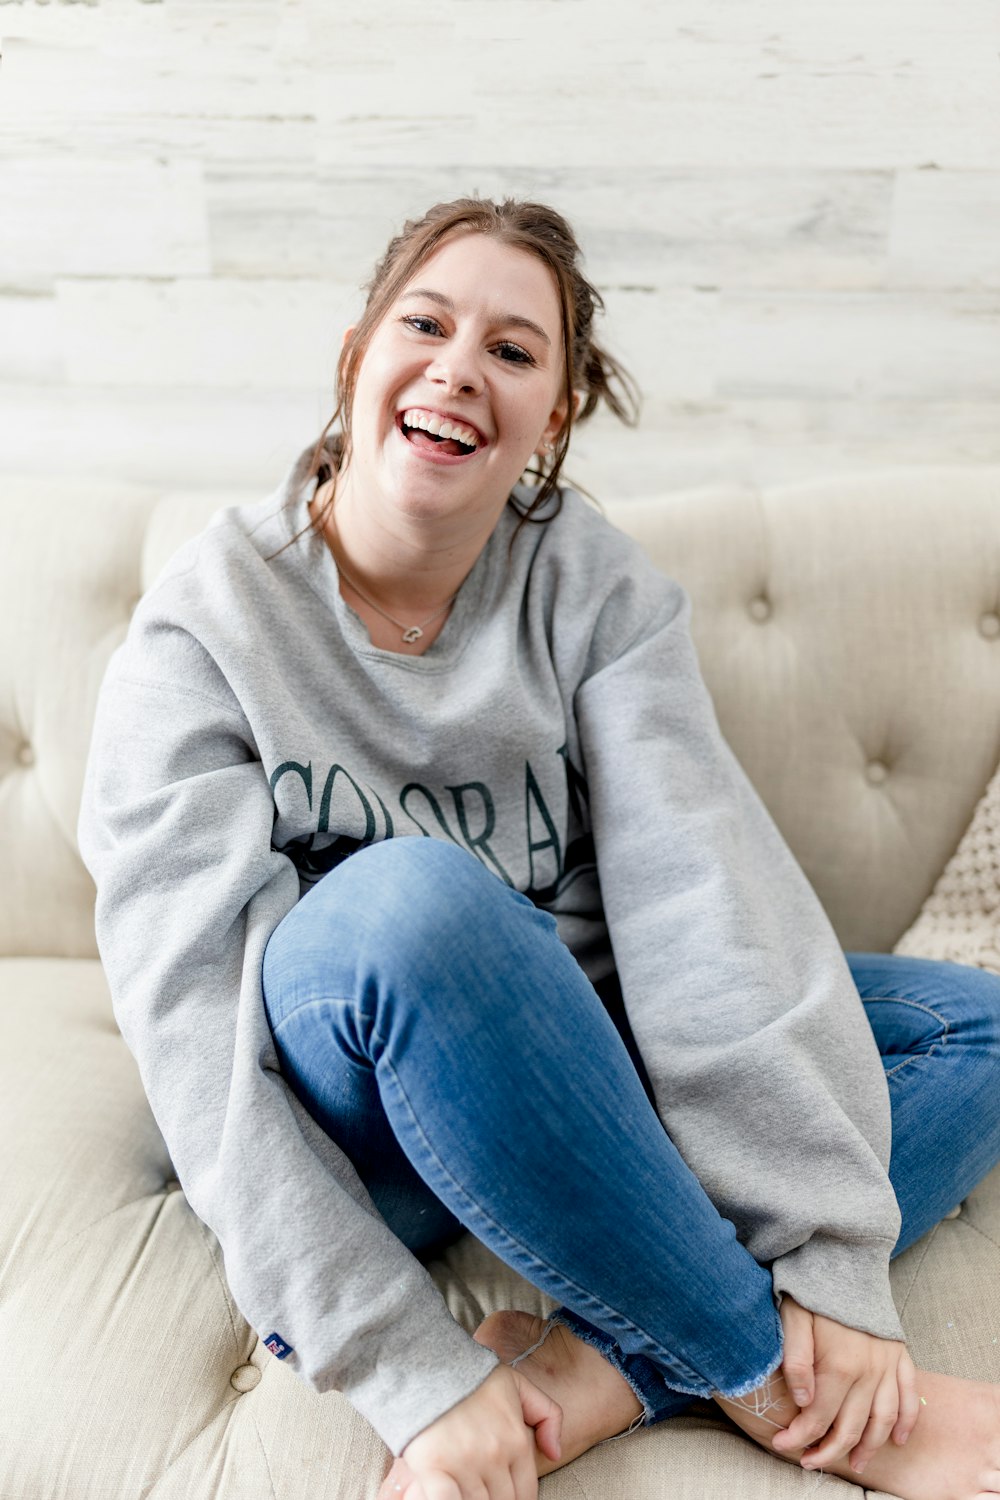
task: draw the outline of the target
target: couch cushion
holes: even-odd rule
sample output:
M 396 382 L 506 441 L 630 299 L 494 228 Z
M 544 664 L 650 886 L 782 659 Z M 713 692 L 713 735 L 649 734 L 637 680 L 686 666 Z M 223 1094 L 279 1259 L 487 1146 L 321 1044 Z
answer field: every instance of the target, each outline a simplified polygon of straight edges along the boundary
M 135 1500 L 152 1492 L 157 1500 L 354 1500 L 373 1496 L 392 1458 L 369 1424 L 337 1393 L 315 1394 L 264 1348 L 230 1300 L 218 1242 L 191 1211 L 176 1184 L 132 1058 L 116 1029 L 101 968 L 95 961 L 12 959 L 0 961 L 0 1052 L 12 1062 L 0 1101 L 0 1131 L 8 1144 L 0 1171 L 0 1307 L 8 1356 L 0 1365 L 0 1494 L 7 1500 Z M 817 1480 L 760 1452 L 707 1403 L 690 1414 L 602 1445 L 541 1482 L 541 1500 L 663 1500 L 665 1475 L 672 1500 L 762 1500 L 810 1494 Z M 914 1357 L 929 1368 L 1000 1380 L 1000 1170 L 972 1195 L 958 1218 L 944 1223 L 894 1263 L 893 1284 Z M 429 1267 L 453 1314 L 470 1333 L 487 1313 L 504 1306 L 545 1314 L 554 1303 L 467 1233 Z M 827 1478 L 823 1494 L 857 1496 L 855 1487 Z

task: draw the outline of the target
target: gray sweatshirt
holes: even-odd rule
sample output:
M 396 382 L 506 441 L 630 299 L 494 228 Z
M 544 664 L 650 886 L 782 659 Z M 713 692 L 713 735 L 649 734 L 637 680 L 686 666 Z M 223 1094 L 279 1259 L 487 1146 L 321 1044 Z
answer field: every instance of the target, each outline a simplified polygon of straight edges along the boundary
M 615 969 L 664 1127 L 746 1247 L 803 1306 L 882 1337 L 902 1339 L 887 1274 L 900 1216 L 886 1172 L 891 1138 L 887 1088 L 874 1040 L 837 939 L 809 884 L 721 734 L 691 643 L 688 595 L 572 489 L 554 520 L 521 528 L 508 566 L 507 547 L 518 516 L 508 504 L 434 644 L 419 658 L 378 649 L 339 592 L 336 565 L 323 539 L 310 531 L 270 562 L 266 559 L 308 522 L 305 450 L 265 502 L 219 509 L 205 530 L 178 550 L 139 604 L 100 690 L 77 831 L 82 856 L 97 885 L 96 934 L 117 1018 L 191 1208 L 218 1237 L 234 1301 L 264 1342 L 317 1392 L 341 1391 L 397 1456 L 414 1436 L 480 1385 L 499 1361 L 454 1320 L 424 1265 L 391 1233 L 346 1156 L 310 1116 L 282 1077 L 262 1001 L 261 961 L 268 936 L 315 881 L 362 845 L 391 836 L 451 838 L 557 918 L 559 934 L 595 983 Z

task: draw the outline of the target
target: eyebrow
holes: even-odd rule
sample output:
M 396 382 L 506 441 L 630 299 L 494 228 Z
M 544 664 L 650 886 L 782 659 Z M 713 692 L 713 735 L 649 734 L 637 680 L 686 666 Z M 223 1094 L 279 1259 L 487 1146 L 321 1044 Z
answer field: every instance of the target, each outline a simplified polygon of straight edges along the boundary
M 547 347 L 551 347 L 551 339 L 538 324 L 522 315 L 508 313 L 501 316 L 498 322 L 505 326 L 524 328 L 534 333 L 543 340 Z M 454 303 L 445 295 L 428 288 L 416 288 L 404 294 L 405 299 L 420 298 L 434 302 L 450 312 L 455 311 Z

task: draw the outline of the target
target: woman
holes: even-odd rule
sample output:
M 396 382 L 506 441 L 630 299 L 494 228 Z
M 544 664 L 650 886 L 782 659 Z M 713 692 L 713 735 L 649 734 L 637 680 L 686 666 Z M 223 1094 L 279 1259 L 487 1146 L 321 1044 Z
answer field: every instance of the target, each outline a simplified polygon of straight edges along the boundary
M 397 1456 L 383 1493 L 409 1500 L 534 1500 L 538 1477 L 593 1446 L 712 1395 L 752 1438 L 782 1457 L 918 1500 L 1000 1493 L 1000 1409 L 994 1387 L 914 1371 L 889 1291 L 888 1259 L 936 1223 L 1000 1159 L 1000 1107 L 995 1086 L 1000 980 L 952 965 L 842 953 L 812 891 L 721 735 L 693 653 L 687 594 L 575 493 L 556 485 L 572 428 L 602 400 L 627 420 L 630 383 L 591 335 L 596 296 L 566 221 L 541 204 L 460 199 L 407 224 L 376 269 L 363 317 L 346 332 L 339 371 L 341 433 L 301 456 L 276 498 L 226 510 L 176 555 L 140 605 L 102 686 L 81 815 L 80 846 L 97 884 L 97 935 L 119 1019 L 190 1204 L 220 1239 L 233 1298 L 269 1348 L 318 1391 L 342 1390 Z M 450 1315 L 422 1263 L 466 1228 L 561 1304 L 545 1324 L 515 1310 L 491 1316 L 471 1339 Z

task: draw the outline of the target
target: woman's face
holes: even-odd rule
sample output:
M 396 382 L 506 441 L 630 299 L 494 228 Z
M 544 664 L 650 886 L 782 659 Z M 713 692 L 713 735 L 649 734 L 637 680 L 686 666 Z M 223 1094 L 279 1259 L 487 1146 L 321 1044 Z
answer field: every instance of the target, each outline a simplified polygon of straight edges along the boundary
M 566 414 L 560 304 L 553 275 L 538 257 L 477 233 L 464 232 L 449 239 L 422 264 L 378 324 L 360 364 L 352 412 L 351 486 L 358 484 L 367 504 L 377 499 L 413 518 L 444 518 L 452 514 L 495 521 L 533 454 L 559 431 Z M 460 436 L 436 440 L 431 431 L 448 419 Z

